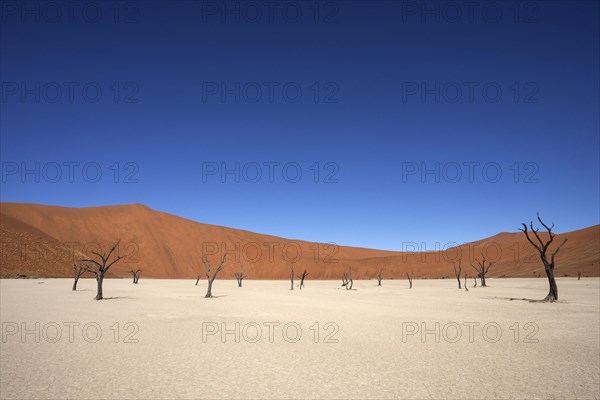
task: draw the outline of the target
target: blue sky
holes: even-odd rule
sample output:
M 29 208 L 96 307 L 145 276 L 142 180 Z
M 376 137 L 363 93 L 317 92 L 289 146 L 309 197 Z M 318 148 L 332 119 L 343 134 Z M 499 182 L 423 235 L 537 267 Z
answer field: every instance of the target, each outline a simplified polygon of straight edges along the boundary
M 427 247 L 476 240 L 503 231 L 516 231 L 521 222 L 533 219 L 537 210 L 562 233 L 600 223 L 599 58 L 599 4 L 595 2 L 485 2 L 472 7 L 469 2 L 358 1 L 314 2 L 168 2 L 76 3 L 72 10 L 63 4 L 31 1 L 2 3 L 0 47 L 1 200 L 77 207 L 137 203 L 198 221 L 298 239 L 397 250 L 407 242 L 425 242 Z

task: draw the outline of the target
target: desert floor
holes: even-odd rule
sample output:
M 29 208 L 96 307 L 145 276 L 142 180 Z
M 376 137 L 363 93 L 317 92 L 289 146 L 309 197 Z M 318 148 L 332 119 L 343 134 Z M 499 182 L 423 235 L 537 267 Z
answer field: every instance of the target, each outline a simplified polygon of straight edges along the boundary
M 212 291 L 216 298 L 205 300 L 206 280 L 196 287 L 191 280 L 153 280 L 142 277 L 136 286 L 129 280 L 105 280 L 103 302 L 94 301 L 95 280 L 81 279 L 78 292 L 71 291 L 71 279 L 0 280 L 2 337 L 0 351 L 0 398 L 239 398 L 303 398 L 420 398 L 469 398 L 555 398 L 600 399 L 600 279 L 558 278 L 560 302 L 554 304 L 510 301 L 508 297 L 542 299 L 547 293 L 546 279 L 489 279 L 488 286 L 459 290 L 453 280 L 415 280 L 411 290 L 406 281 L 384 281 L 380 288 L 375 281 L 356 281 L 352 291 L 343 290 L 338 281 L 307 281 L 305 289 L 291 291 L 289 281 L 245 281 L 242 289 L 234 281 L 216 280 Z

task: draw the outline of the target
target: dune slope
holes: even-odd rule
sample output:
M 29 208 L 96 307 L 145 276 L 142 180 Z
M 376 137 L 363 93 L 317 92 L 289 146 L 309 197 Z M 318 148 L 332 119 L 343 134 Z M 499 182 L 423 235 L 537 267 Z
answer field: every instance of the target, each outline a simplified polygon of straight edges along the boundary
M 292 262 L 298 275 L 305 267 L 311 279 L 338 279 L 351 265 L 355 279 L 373 279 L 381 267 L 385 278 L 404 278 L 407 271 L 411 271 L 416 278 L 453 278 L 453 265 L 457 265 L 460 257 L 463 270 L 471 277 L 475 272 L 469 265 L 484 254 L 495 263 L 488 274 L 493 277 L 525 277 L 544 276 L 543 268 L 535 251 L 526 241 L 522 233 L 502 233 L 489 238 L 443 251 L 422 253 L 405 253 L 299 241 L 196 222 L 151 209 L 143 205 L 131 205 L 79 208 L 70 208 L 32 204 L 0 203 L 0 225 L 1 253 L 0 276 L 66 277 L 71 275 L 74 263 L 93 250 L 106 251 L 118 238 L 122 239 L 116 251 L 125 258 L 110 271 L 110 276 L 117 277 L 128 276 L 128 270 L 142 268 L 142 277 L 163 278 L 195 278 L 199 272 L 204 276 L 201 258 L 205 253 L 213 265 L 218 263 L 223 253 L 228 253 L 221 277 L 232 278 L 235 272 L 242 271 L 251 279 L 288 279 Z M 578 271 L 584 276 L 600 276 L 600 224 L 589 228 L 557 235 L 551 250 L 566 237 L 570 239 L 557 256 L 557 276 L 576 276 Z

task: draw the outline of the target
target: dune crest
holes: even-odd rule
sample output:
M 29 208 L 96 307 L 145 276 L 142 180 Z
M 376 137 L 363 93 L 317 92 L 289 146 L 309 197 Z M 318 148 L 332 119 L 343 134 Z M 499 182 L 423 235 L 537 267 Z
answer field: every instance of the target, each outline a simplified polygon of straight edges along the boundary
M 536 252 L 527 242 L 522 233 L 500 233 L 491 237 L 439 252 L 407 253 L 315 243 L 288 239 L 192 221 L 138 204 L 100 207 L 79 208 L 13 203 L 0 203 L 0 277 L 71 277 L 74 263 L 99 245 L 106 248 L 121 238 L 118 253 L 127 257 L 108 274 L 113 277 L 130 277 L 129 270 L 143 268 L 145 278 L 196 278 L 200 271 L 204 277 L 201 258 L 204 250 L 208 257 L 216 260 L 224 252 L 230 252 L 220 278 L 233 279 L 236 272 L 243 272 L 251 279 L 288 279 L 290 262 L 295 262 L 297 270 L 308 269 L 311 279 L 341 279 L 342 274 L 351 266 L 356 279 L 375 279 L 379 270 L 383 268 L 383 279 L 404 279 L 407 271 L 412 271 L 415 278 L 453 278 L 453 265 L 460 256 L 463 268 L 471 277 L 475 271 L 469 266 L 484 253 L 494 263 L 489 273 L 490 277 L 546 277 Z M 568 236 L 569 240 L 557 257 L 556 276 L 600 276 L 600 224 L 591 227 L 557 235 L 558 239 Z

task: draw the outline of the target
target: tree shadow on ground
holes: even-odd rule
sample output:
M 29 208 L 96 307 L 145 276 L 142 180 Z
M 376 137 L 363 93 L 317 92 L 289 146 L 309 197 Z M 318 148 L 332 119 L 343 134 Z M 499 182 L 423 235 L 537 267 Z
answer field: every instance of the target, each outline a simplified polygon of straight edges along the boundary
M 113 297 L 105 297 L 101 300 L 109 300 L 126 299 L 133 299 L 133 297 L 125 296 L 117 296 Z
M 496 296 L 494 297 L 486 297 L 484 298 L 491 299 L 497 299 L 513 301 L 524 301 L 532 303 L 563 303 L 563 304 L 567 303 L 567 302 L 563 300 L 549 301 L 551 300 L 539 299 L 522 298 L 512 297 L 500 297 Z

